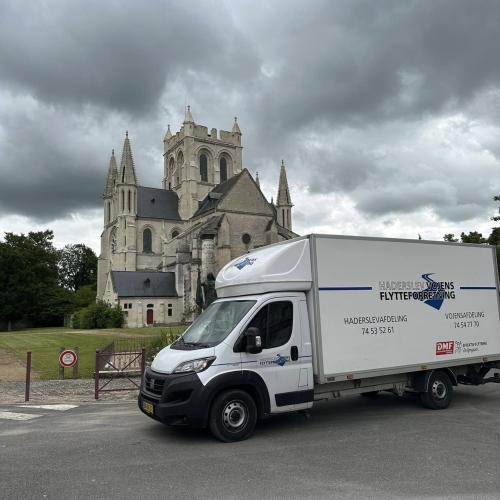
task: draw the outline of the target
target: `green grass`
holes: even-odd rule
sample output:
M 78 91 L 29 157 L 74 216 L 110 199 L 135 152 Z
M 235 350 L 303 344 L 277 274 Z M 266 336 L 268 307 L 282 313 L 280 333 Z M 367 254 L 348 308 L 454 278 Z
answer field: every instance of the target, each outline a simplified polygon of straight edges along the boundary
M 41 379 L 57 379 L 59 375 L 59 355 L 61 346 L 67 349 L 79 348 L 78 371 L 79 378 L 91 378 L 94 372 L 95 362 L 95 351 L 104 347 L 114 340 L 129 338 L 131 334 L 144 339 L 145 348 L 150 343 L 155 342 L 162 333 L 182 333 L 186 327 L 131 328 L 127 329 L 86 330 L 84 334 L 75 332 L 73 329 L 66 327 L 46 328 L 17 330 L 9 332 L 0 332 L 0 347 L 10 352 L 20 359 L 25 362 L 27 351 L 31 349 L 31 367 L 39 374 Z M 72 378 L 72 368 L 65 368 L 65 378 Z

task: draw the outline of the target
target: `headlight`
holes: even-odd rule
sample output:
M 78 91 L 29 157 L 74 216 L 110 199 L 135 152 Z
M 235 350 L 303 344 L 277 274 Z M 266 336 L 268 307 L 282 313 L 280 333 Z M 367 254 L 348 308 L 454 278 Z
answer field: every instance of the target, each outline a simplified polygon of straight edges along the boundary
M 205 370 L 215 361 L 216 357 L 208 357 L 210 358 L 205 358 L 193 360 L 181 363 L 174 369 L 172 373 L 193 372 L 199 373 Z

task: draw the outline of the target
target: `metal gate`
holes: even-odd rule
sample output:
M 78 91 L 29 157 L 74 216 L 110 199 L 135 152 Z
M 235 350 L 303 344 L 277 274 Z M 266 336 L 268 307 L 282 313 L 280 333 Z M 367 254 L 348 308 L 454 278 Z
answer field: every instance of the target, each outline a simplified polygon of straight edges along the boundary
M 96 401 L 99 397 L 99 393 L 138 390 L 140 382 L 133 379 L 133 377 L 143 376 L 146 364 L 146 349 L 143 347 L 133 351 L 129 351 L 115 352 L 115 343 L 113 342 L 99 350 L 96 350 L 95 367 L 95 372 L 94 377 L 95 381 L 94 388 Z M 113 388 L 112 382 L 117 379 L 123 380 L 127 380 L 131 383 L 126 387 Z M 102 380 L 106 381 L 100 385 Z

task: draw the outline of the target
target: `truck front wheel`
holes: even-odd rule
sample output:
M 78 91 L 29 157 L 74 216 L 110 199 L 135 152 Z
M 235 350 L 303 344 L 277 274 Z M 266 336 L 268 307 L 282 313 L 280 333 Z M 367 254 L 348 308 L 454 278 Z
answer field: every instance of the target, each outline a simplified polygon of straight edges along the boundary
M 430 375 L 426 391 L 419 394 L 422 402 L 427 408 L 439 410 L 447 408 L 452 400 L 452 393 L 453 389 L 451 381 L 449 377 L 444 371 L 436 370 Z
M 213 402 L 210 410 L 209 419 L 209 427 L 213 435 L 220 440 L 224 442 L 232 442 L 241 441 L 248 438 L 251 434 L 255 426 L 257 419 L 257 410 L 256 405 L 252 397 L 246 391 L 233 389 L 225 391 L 218 395 Z

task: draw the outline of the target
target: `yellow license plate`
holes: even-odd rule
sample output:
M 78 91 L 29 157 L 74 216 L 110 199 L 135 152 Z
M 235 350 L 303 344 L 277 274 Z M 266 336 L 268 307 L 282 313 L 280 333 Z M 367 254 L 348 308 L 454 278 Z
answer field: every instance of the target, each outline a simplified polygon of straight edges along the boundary
M 152 414 L 154 413 L 154 408 L 153 404 L 147 402 L 143 402 L 143 407 L 144 411 L 145 411 Z

